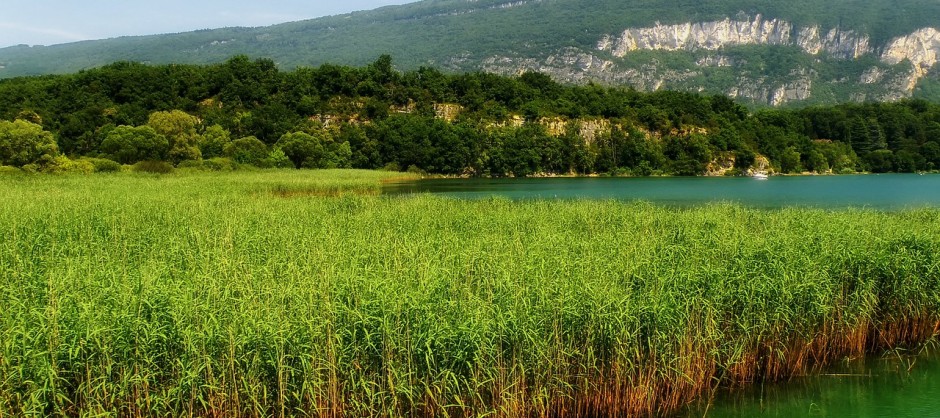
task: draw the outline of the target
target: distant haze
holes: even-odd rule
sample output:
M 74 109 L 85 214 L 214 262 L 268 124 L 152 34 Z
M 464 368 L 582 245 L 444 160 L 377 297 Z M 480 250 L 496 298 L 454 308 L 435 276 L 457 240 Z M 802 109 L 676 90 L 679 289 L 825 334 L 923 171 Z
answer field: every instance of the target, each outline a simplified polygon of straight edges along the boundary
M 3 12 L 0 16 L 0 48 L 19 44 L 48 45 L 87 40 L 139 35 L 170 33 L 235 26 L 263 26 L 361 10 L 368 10 L 384 6 L 409 3 L 416 0 L 352 0 L 334 1 L 312 0 L 268 0 L 263 2 L 240 0 L 165 0 L 161 2 L 129 0 L 2 0 Z

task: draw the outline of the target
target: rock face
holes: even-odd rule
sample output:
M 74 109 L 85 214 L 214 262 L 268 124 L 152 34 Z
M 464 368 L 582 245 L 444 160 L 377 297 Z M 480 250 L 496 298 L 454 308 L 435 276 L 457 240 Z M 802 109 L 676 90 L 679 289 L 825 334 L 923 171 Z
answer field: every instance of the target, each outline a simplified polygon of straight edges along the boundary
M 808 53 L 814 55 L 825 53 L 831 56 L 842 59 L 856 59 L 864 55 L 873 52 L 869 45 L 869 37 L 857 34 L 853 31 L 844 31 L 837 29 L 831 29 L 824 35 L 820 35 L 820 29 L 817 25 L 812 27 L 800 29 L 796 44 L 802 49 Z
M 874 45 L 869 35 L 839 28 L 799 27 L 785 20 L 768 18 L 758 15 L 750 17 L 740 13 L 734 18 L 704 22 L 629 28 L 619 33 L 601 36 L 593 50 L 567 47 L 540 58 L 529 56 L 491 56 L 482 60 L 481 68 L 486 71 L 507 75 L 516 75 L 525 71 L 541 71 L 560 81 L 574 83 L 598 82 L 608 84 L 625 84 L 640 90 L 650 91 L 664 88 L 715 92 L 716 88 L 728 96 L 756 103 L 774 106 L 810 101 L 820 94 L 823 100 L 896 100 L 911 97 L 918 83 L 930 74 L 940 58 L 940 29 L 926 28 L 890 40 L 884 45 Z M 766 68 L 764 63 L 749 63 L 751 56 L 729 52 L 744 46 L 764 46 L 768 48 L 785 48 L 804 54 L 806 58 L 791 60 L 787 68 Z M 819 71 L 818 66 L 860 60 L 870 61 L 874 66 L 847 65 L 855 72 L 828 79 L 821 75 L 833 71 Z M 639 62 L 630 56 L 637 51 L 660 51 L 663 55 L 644 56 Z M 689 64 L 682 65 L 680 60 L 671 60 L 669 53 L 690 56 Z M 832 97 L 833 89 L 847 92 L 842 99 Z
M 910 83 L 907 87 L 912 91 L 917 82 L 922 78 L 937 64 L 940 53 L 940 31 L 933 28 L 924 28 L 910 35 L 897 38 L 890 42 L 882 54 L 882 61 L 891 64 L 897 64 L 907 60 L 913 67 L 914 78 L 913 76 Z
M 622 57 L 630 52 L 638 50 L 690 51 L 703 50 L 715 51 L 730 46 L 755 45 L 796 45 L 808 53 L 815 55 L 822 53 L 845 59 L 854 59 L 871 52 L 869 38 L 851 31 L 832 29 L 823 34 L 818 26 L 797 29 L 789 22 L 777 19 L 765 19 L 759 15 L 752 19 L 746 20 L 726 20 L 697 23 L 686 23 L 675 25 L 656 25 L 652 27 L 627 29 L 618 36 L 605 36 L 598 43 L 598 50 L 609 51 L 616 57 Z

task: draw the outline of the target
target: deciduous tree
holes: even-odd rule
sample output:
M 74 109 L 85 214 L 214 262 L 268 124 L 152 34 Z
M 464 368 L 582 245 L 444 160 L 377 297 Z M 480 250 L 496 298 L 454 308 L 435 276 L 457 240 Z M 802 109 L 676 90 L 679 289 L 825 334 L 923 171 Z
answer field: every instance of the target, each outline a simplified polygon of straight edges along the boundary
M 166 156 L 169 147 L 169 143 L 166 137 L 158 133 L 150 126 L 135 127 L 122 125 L 115 128 L 109 132 L 101 145 L 101 151 L 113 160 L 126 164 L 132 164 L 136 162 L 148 160 L 163 160 Z
M 58 148 L 52 133 L 45 131 L 40 125 L 24 120 L 17 120 L 12 122 L 6 121 L 0 121 L 0 165 L 10 165 L 19 167 L 30 164 L 42 164 L 50 162 L 58 153 Z

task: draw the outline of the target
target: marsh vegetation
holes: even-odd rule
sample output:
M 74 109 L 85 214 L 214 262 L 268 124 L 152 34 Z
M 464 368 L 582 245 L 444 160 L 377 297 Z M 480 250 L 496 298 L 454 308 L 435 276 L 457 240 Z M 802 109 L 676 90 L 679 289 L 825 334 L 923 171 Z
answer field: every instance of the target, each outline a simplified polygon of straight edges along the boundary
M 636 202 L 581 200 L 516 202 L 506 199 L 458 200 L 432 196 L 386 198 L 372 195 L 382 180 L 399 172 L 281 171 L 155 175 L 119 173 L 84 176 L 0 176 L 0 336 L 0 415 L 393 416 L 596 416 L 665 414 L 720 386 L 741 386 L 818 370 L 843 357 L 921 344 L 940 332 L 940 211 L 930 209 L 887 213 L 869 210 L 753 209 L 723 203 L 683 209 Z

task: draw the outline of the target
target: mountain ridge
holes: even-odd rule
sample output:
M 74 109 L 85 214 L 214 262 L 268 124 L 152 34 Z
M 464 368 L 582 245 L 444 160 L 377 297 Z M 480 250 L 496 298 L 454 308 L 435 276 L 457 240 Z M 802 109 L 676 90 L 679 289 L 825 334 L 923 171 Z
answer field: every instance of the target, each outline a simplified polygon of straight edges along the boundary
M 391 54 L 403 69 L 431 66 L 454 72 L 480 71 L 509 74 L 532 70 L 544 72 L 563 82 L 581 83 L 626 84 L 641 90 L 670 89 L 725 94 L 756 105 L 814 104 L 874 100 L 892 100 L 914 96 L 940 98 L 935 64 L 940 42 L 934 42 L 925 54 L 894 54 L 887 60 L 854 51 L 851 60 L 794 47 L 790 44 L 728 44 L 715 49 L 616 49 L 613 44 L 631 31 L 660 27 L 691 28 L 711 22 L 767 22 L 780 22 L 818 36 L 820 43 L 840 44 L 849 33 L 866 42 L 865 51 L 934 29 L 936 17 L 940 15 L 940 2 L 922 0 L 890 1 L 838 0 L 822 5 L 806 0 L 778 4 L 770 1 L 708 0 L 699 2 L 659 0 L 616 1 L 610 0 L 427 0 L 415 3 L 258 28 L 226 28 L 165 35 L 120 38 L 43 47 L 15 47 L 0 49 L 0 78 L 77 71 L 119 61 L 204 64 L 215 63 L 240 54 L 272 59 L 285 69 L 325 64 L 364 65 L 383 54 Z M 904 58 L 918 57 L 905 67 Z M 598 48 L 607 40 L 611 49 Z M 907 45 L 915 49 L 924 42 Z

